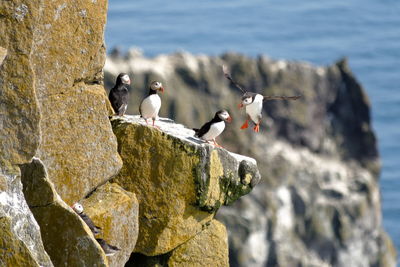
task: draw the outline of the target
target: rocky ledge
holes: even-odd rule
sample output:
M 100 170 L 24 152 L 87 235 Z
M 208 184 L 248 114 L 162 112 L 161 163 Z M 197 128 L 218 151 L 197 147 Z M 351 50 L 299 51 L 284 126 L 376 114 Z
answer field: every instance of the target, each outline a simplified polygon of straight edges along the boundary
M 135 193 L 139 202 L 139 237 L 134 251 L 149 256 L 165 254 L 198 235 L 206 225 L 210 223 L 220 206 L 230 204 L 242 196 L 250 192 L 261 178 L 254 159 L 229 152 L 225 149 L 217 148 L 195 137 L 194 131 L 174 122 L 169 119 L 161 118 L 156 123 L 157 127 L 147 126 L 144 120 L 137 116 L 114 117 L 111 121 L 118 143 L 118 150 L 124 163 L 120 173 L 112 180 L 126 190 Z

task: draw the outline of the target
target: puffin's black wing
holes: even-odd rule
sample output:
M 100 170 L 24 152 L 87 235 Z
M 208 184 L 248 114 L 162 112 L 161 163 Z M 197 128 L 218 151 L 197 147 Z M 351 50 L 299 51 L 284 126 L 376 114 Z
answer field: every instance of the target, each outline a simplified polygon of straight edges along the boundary
M 101 228 L 95 225 L 93 221 L 84 213 L 79 214 L 80 216 L 87 225 L 91 230 L 93 234 L 97 234 L 100 233 Z
M 113 87 L 115 88 L 112 88 L 109 95 L 109 99 L 112 106 L 115 112 L 116 113 L 120 113 L 120 110 L 123 106 L 128 104 L 129 98 L 129 93 L 127 87 L 119 88 Z
M 114 88 L 113 87 L 110 91 L 109 96 L 109 100 L 115 113 L 117 113 L 119 107 L 117 101 L 118 103 L 117 98 L 118 100 L 116 89 Z
M 142 98 L 144 99 L 140 102 L 139 109 L 139 113 L 142 117 L 142 113 L 141 108 L 143 101 L 148 97 Z
M 98 243 L 99 243 L 106 255 L 106 256 L 110 256 L 121 250 L 117 247 L 109 244 L 103 239 L 100 238 L 96 239 Z
M 198 137 L 201 137 L 209 131 L 212 123 L 211 121 L 206 123 L 199 129 L 192 129 L 196 132 L 196 136 Z
M 302 97 L 300 96 L 302 95 L 299 95 L 295 96 L 264 96 L 264 101 L 273 100 L 296 100 Z
M 129 91 L 127 87 L 125 86 L 123 86 L 123 89 L 121 91 L 121 100 L 122 104 L 126 104 L 127 105 L 129 101 Z
M 245 93 L 248 92 L 244 89 L 237 83 L 233 80 L 229 72 L 228 66 L 224 65 L 222 67 L 224 74 L 225 77 L 233 83 L 236 87 L 242 91 L 242 93 Z

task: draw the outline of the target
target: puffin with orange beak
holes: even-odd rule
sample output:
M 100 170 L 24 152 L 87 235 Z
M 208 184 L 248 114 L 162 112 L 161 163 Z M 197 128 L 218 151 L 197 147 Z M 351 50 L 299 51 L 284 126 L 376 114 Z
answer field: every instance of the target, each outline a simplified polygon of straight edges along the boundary
M 243 92 L 241 103 L 238 105 L 239 109 L 245 107 L 247 118 L 245 122 L 241 127 L 241 129 L 245 129 L 249 127 L 248 123 L 250 119 L 255 125 L 253 129 L 255 132 L 259 132 L 259 126 L 261 122 L 263 105 L 263 101 L 274 100 L 295 100 L 299 99 L 302 95 L 292 96 L 264 96 L 258 93 L 248 92 L 232 79 L 227 66 L 223 65 L 222 68 L 223 68 L 224 76 L 230 81 L 239 89 Z
M 225 122 L 231 123 L 232 119 L 229 114 L 226 110 L 220 110 L 215 113 L 215 114 L 214 118 L 210 121 L 206 123 L 199 129 L 193 129 L 195 132 L 197 137 L 198 137 L 206 141 L 206 142 L 213 141 L 215 146 L 221 147 L 215 140 L 216 136 L 217 137 L 224 131 L 225 127 Z
M 155 121 L 158 117 L 158 114 L 161 107 L 161 99 L 157 93 L 159 90 L 162 94 L 164 91 L 164 87 L 163 87 L 161 82 L 155 81 L 153 81 L 150 86 L 148 96 L 144 98 L 140 104 L 139 110 L 141 117 L 145 119 L 147 125 L 147 120 L 151 118 L 153 122 L 152 125 L 155 126 Z

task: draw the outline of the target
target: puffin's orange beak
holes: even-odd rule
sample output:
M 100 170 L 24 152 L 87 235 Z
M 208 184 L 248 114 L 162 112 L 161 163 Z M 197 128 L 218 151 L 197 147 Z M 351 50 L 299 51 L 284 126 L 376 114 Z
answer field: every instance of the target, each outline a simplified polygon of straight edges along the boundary
M 229 123 L 233 122 L 232 121 L 232 117 L 230 116 L 225 120 Z
M 131 84 L 131 80 L 129 79 L 127 82 L 128 86 L 129 85 Z
M 164 88 L 162 86 L 160 89 L 161 93 L 164 93 Z
M 243 108 L 244 105 L 241 103 L 239 104 L 238 105 L 239 110 L 240 109 Z

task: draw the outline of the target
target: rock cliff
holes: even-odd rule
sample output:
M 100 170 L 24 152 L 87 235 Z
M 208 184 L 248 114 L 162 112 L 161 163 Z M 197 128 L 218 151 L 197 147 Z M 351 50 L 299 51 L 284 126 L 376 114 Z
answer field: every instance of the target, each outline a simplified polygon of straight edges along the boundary
M 61 1 L 33 1 L 17 0 L 0 2 L 0 192 L 1 243 L 0 266 L 60 266 L 69 265 L 92 266 L 107 266 L 105 255 L 87 227 L 69 205 L 81 199 L 114 176 L 122 166 L 122 161 L 117 151 L 117 143 L 108 119 L 108 104 L 104 89 L 100 84 L 105 57 L 103 34 L 106 18 L 107 1 L 76 1 L 72 3 Z
M 103 34 L 106 20 L 107 1 L 32 1 L 17 0 L 0 2 L 0 240 L 0 266 L 120 266 L 143 263 L 155 257 L 165 259 L 170 266 L 200 265 L 204 255 L 220 266 L 228 266 L 228 244 L 225 226 L 213 218 L 219 207 L 234 202 L 241 196 L 250 192 L 260 178 L 255 160 L 206 145 L 194 137 L 192 131 L 169 120 L 160 121 L 161 130 L 145 126 L 137 118 L 131 117 L 109 120 L 110 106 L 102 83 L 105 54 Z M 81 217 L 69 206 L 79 201 L 84 207 L 84 211 L 102 231 L 94 235 Z M 98 241 L 99 237 L 120 249 L 116 254 L 106 256 Z
M 293 62 L 271 59 L 265 56 L 253 58 L 231 53 L 216 57 L 179 53 L 147 58 L 134 49 L 123 55 L 115 49 L 107 60 L 105 68 L 105 85 L 110 88 L 116 75 L 121 71 L 129 73 L 132 79 L 131 102 L 127 112 L 135 113 L 139 102 L 146 92 L 147 84 L 153 80 L 160 80 L 166 87 L 161 114 L 194 128 L 207 120 L 210 115 L 218 109 L 226 107 L 234 118 L 233 126 L 227 129 L 220 141 L 229 150 L 254 157 L 258 162 L 262 180 L 252 193 L 240 199 L 231 206 L 221 208 L 217 216 L 227 227 L 229 235 L 230 266 L 395 266 L 395 250 L 390 239 L 382 229 L 379 184 L 380 163 L 375 135 L 372 129 L 370 117 L 370 106 L 367 95 L 350 70 L 346 58 L 329 66 L 321 67 L 302 62 Z M 260 134 L 239 129 L 245 118 L 245 114 L 239 112 L 236 107 L 240 100 L 240 92 L 223 78 L 221 64 L 227 64 L 232 71 L 232 76 L 241 84 L 250 90 L 268 95 L 304 95 L 300 100 L 291 102 L 271 101 L 264 104 L 264 116 Z

